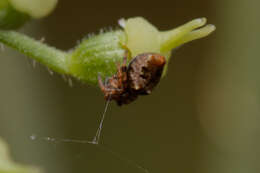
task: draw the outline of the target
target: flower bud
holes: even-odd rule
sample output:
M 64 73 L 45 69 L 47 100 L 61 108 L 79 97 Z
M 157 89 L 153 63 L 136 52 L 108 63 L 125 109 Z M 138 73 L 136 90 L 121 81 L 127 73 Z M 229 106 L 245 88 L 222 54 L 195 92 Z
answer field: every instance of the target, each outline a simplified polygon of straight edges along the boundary
M 44 17 L 48 15 L 53 11 L 57 4 L 58 0 L 9 0 L 12 5 L 16 10 L 27 14 L 33 18 L 40 18 Z
M 20 27 L 21 26 L 30 18 L 29 15 L 26 14 L 18 11 L 15 9 L 13 7 L 8 0 L 0 0 L 0 29 L 15 29 Z
M 41 18 L 46 16 L 52 12 L 56 5 L 58 1 L 59 0 L 0 0 L 0 29 L 16 29 L 23 25 L 23 24 L 31 18 Z
M 9 148 L 6 142 L 1 138 L 0 139 L 0 172 L 3 173 L 41 173 L 42 171 L 38 168 L 30 166 L 25 165 L 18 163 L 15 162 L 11 159 L 10 154 Z

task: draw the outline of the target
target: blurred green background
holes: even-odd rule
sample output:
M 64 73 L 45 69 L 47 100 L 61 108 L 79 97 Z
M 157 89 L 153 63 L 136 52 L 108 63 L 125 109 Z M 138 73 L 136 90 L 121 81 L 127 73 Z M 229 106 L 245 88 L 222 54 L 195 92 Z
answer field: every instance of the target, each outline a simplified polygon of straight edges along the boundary
M 103 96 L 99 89 L 73 80 L 73 87 L 69 86 L 58 74 L 50 75 L 46 68 L 38 64 L 34 68 L 31 60 L 16 52 L 6 47 L 0 52 L 0 134 L 10 145 L 13 157 L 16 161 L 39 166 L 49 173 L 95 172 L 142 172 L 141 170 L 121 159 L 127 158 L 142 165 L 151 172 L 216 173 L 255 173 L 259 172 L 260 146 L 260 97 L 259 60 L 260 30 L 259 13 L 260 1 L 254 0 L 200 0 L 194 1 L 188 0 L 167 2 L 123 1 L 109 1 L 105 2 L 77 0 L 61 0 L 53 14 L 44 19 L 31 22 L 19 30 L 39 40 L 44 37 L 46 43 L 66 50 L 71 48 L 83 37 L 89 33 L 98 32 L 100 28 L 117 25 L 117 19 L 124 17 L 143 16 L 160 29 L 166 30 L 182 24 L 197 17 L 207 17 L 209 22 L 217 26 L 217 30 L 208 37 L 183 46 L 174 52 L 169 67 L 168 73 L 154 92 L 149 96 L 139 98 L 135 103 L 119 108 L 114 102 L 109 108 L 105 122 L 101 140 L 105 148 L 87 144 L 52 142 L 48 142 L 41 140 L 32 141 L 29 137 L 33 134 L 43 137 L 49 137 L 91 140 L 94 135 L 104 108 Z M 108 150 L 121 154 L 120 159 Z

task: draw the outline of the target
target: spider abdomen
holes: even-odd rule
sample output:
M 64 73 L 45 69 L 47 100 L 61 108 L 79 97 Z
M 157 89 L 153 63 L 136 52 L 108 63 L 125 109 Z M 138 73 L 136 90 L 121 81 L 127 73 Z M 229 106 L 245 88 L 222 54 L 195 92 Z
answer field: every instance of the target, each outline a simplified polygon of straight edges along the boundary
M 118 65 L 118 70 L 116 74 L 109 78 L 105 84 L 104 84 L 99 76 L 99 85 L 102 91 L 104 92 L 106 100 L 115 100 L 118 105 L 128 104 L 132 102 L 137 99 L 139 95 L 146 95 L 151 93 L 154 88 L 160 80 L 166 60 L 164 56 L 156 53 L 146 53 L 137 55 L 129 64 L 127 68 L 126 64 L 127 56 L 125 56 L 122 66 Z
M 132 92 L 136 92 L 139 94 L 150 94 L 153 89 L 158 83 L 160 80 L 163 70 L 164 66 L 166 62 L 165 57 L 159 54 L 155 53 L 145 53 L 137 56 L 130 62 L 128 68 L 127 72 L 128 80 L 129 87 Z

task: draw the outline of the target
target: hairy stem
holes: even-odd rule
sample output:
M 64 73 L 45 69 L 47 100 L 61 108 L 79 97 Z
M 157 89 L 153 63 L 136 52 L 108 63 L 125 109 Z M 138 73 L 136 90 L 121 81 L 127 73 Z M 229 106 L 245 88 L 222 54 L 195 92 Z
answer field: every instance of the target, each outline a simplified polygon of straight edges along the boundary
M 11 31 L 6 31 L 0 30 L 0 42 L 1 42 L 15 49 L 20 52 L 37 61 L 45 65 L 54 71 L 58 72 L 62 74 L 66 74 L 70 72 L 68 72 L 67 59 L 68 53 L 62 51 L 52 47 L 48 46 L 47 45 L 26 36 L 17 32 Z

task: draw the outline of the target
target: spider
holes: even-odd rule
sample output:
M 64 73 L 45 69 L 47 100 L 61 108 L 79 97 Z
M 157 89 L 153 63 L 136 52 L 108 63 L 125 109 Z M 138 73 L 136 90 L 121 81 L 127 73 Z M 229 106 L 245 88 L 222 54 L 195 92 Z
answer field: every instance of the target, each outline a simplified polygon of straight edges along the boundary
M 146 53 L 140 54 L 131 60 L 127 67 L 127 61 L 128 53 L 126 52 L 123 60 L 122 67 L 118 61 L 117 66 L 117 72 L 113 76 L 106 79 L 104 84 L 99 74 L 98 77 L 98 83 L 100 88 L 104 95 L 105 100 L 115 100 L 119 106 L 130 103 L 137 99 L 139 95 L 146 95 L 150 94 L 155 86 L 159 83 L 163 70 L 166 61 L 165 57 L 157 53 Z

